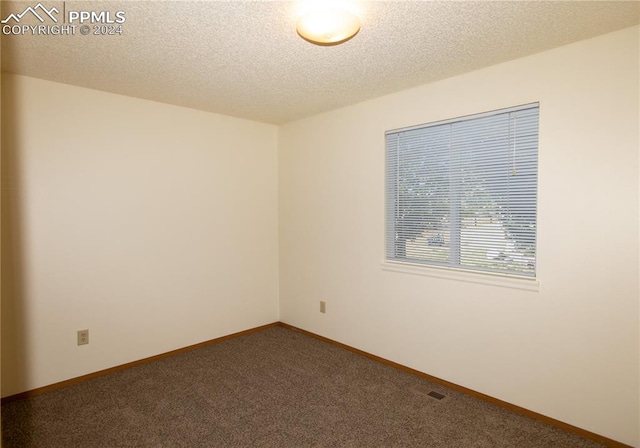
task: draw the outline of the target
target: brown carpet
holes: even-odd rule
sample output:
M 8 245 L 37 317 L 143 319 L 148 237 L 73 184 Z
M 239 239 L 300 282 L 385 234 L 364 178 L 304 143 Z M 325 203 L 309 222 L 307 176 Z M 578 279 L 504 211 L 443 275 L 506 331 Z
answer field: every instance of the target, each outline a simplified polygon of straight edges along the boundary
M 180 447 L 559 447 L 597 447 L 601 445 L 432 383 L 289 329 L 274 327 L 34 397 L 2 405 L 3 448 Z M 431 390 L 444 394 L 445 398 L 438 400 L 425 394 Z

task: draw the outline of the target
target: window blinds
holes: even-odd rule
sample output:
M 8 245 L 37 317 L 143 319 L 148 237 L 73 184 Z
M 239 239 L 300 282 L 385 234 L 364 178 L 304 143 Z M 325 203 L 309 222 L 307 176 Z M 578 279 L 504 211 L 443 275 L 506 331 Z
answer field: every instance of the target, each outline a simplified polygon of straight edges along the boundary
M 536 253 L 538 131 L 538 103 L 388 132 L 386 138 L 386 260 L 442 266 L 535 277 Z

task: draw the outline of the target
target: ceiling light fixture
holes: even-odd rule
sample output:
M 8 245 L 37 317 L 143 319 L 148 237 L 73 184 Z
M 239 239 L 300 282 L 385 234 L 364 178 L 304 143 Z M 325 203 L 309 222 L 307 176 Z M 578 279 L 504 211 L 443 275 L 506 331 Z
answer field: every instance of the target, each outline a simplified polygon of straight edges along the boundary
M 325 46 L 337 45 L 347 41 L 356 35 L 360 29 L 360 22 L 358 17 L 354 14 L 346 10 L 339 8 L 330 8 L 311 12 L 304 15 L 298 20 L 296 29 L 299 35 L 304 39 L 314 44 Z

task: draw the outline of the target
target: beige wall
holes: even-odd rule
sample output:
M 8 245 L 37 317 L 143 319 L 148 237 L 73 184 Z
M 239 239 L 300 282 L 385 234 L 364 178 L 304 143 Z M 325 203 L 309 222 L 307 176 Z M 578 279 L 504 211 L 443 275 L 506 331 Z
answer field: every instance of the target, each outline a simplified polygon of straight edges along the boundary
M 639 445 L 639 374 L 638 151 L 639 141 L 638 78 L 639 28 L 636 27 L 285 125 L 279 130 L 280 314 L 283 321 L 461 385 L 628 444 Z M 539 292 L 535 292 L 382 270 L 384 225 L 384 134 L 386 130 L 537 101 L 540 107 L 538 266 Z M 319 314 L 319 300 L 327 300 L 327 314 Z
M 629 444 L 640 445 L 638 430 L 639 364 L 639 182 L 638 27 L 622 31 L 282 126 L 277 127 L 13 75 L 2 75 L 2 397 L 274 321 L 278 319 L 490 395 Z M 539 292 L 382 271 L 383 246 L 384 130 L 536 101 L 540 101 Z M 91 344 L 76 347 L 76 329 L 91 330 Z M 328 301 L 327 314 L 319 314 L 319 300 Z
M 2 183 L 0 179 L 0 229 L 2 225 Z M 1 333 L 1 305 L 0 308 L 0 397 L 1 395 Z M 2 139 L 1 124 L 2 120 L 1 115 L 1 107 L 0 110 L 0 155 L 1 153 L 1 143 Z M 1 237 L 0 238 L 0 272 L 2 264 Z M 2 169 L 1 156 L 0 159 L 0 178 L 3 172 Z M 0 278 L 0 304 L 2 300 L 1 291 L 1 284 L 2 282 Z M 0 91 L 0 105 L 2 104 L 1 93 L 1 88 Z M 0 71 L 0 86 L 2 79 L 2 74 Z M 1 433 L 1 418 L 0 420 L 0 435 Z M 2 444 L 0 436 L 0 448 Z M 0 61 L 1 59 L 1 49 L 0 51 Z M 0 38 L 0 45 L 1 43 L 1 36 Z
M 6 190 L 3 213 L 2 376 L 2 396 L 6 396 L 278 320 L 277 187 L 277 127 L 30 78 L 2 74 L 2 143 Z M 90 345 L 76 346 L 76 330 L 90 329 Z

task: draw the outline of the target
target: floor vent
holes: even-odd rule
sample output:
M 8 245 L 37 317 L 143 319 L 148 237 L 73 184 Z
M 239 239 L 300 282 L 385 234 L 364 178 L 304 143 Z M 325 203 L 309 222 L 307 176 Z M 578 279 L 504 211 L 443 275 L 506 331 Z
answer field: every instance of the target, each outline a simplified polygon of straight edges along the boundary
M 423 385 L 419 385 L 411 388 L 411 390 L 417 393 L 431 397 L 438 400 L 441 400 L 447 396 L 444 395 L 439 393 L 432 390 L 427 386 Z
M 439 393 L 434 391 L 432 391 L 427 394 L 427 395 L 434 398 L 438 400 L 443 400 L 441 399 L 445 398 L 445 395 Z

